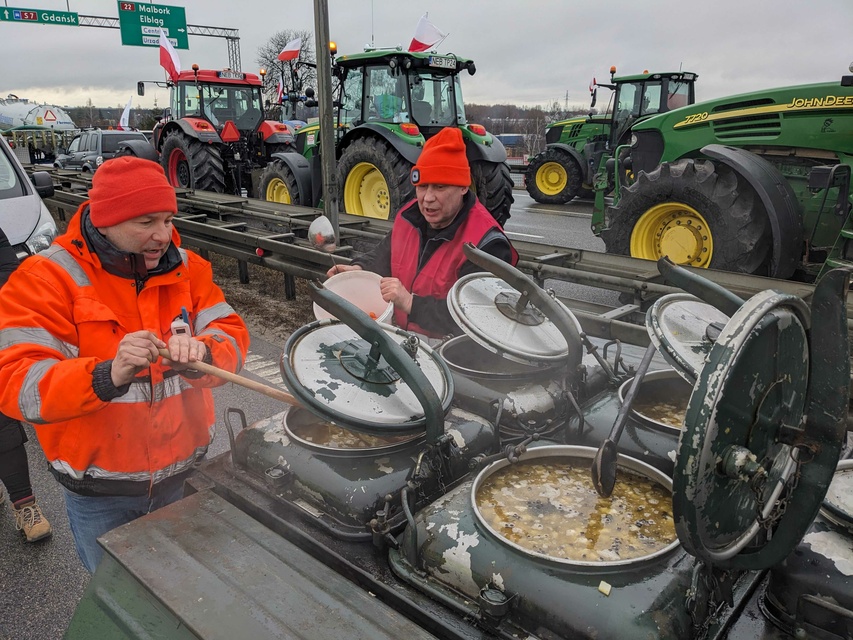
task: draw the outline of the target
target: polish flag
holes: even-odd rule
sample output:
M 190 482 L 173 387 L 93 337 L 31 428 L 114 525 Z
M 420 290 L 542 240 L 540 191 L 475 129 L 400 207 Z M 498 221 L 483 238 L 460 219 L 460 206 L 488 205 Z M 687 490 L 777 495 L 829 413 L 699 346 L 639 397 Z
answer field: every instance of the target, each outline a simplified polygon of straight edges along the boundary
M 130 130 L 129 123 L 129 117 L 132 104 L 133 97 L 131 96 L 125 107 L 120 119 L 118 127 L 119 130 Z
M 287 43 L 277 57 L 278 60 L 283 61 L 295 60 L 299 55 L 301 47 L 301 38 L 297 38 Z
M 414 36 L 409 47 L 409 52 L 417 52 L 426 51 L 434 48 L 444 40 L 448 34 L 441 33 L 428 19 L 428 14 L 424 14 L 417 23 Z
M 278 84 L 277 91 L 277 103 L 282 105 L 283 99 L 283 90 L 284 92 L 283 78 L 280 77 Z
M 167 72 L 170 80 L 177 81 L 179 75 L 181 71 L 181 67 L 179 57 L 177 52 L 167 38 L 161 27 L 159 36 L 160 56 L 160 64 Z

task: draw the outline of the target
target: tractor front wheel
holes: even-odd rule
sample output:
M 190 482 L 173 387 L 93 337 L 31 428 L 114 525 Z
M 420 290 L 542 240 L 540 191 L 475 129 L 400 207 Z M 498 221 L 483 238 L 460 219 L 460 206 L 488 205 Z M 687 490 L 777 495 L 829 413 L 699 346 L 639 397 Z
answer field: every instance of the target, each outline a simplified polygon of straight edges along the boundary
M 474 161 L 471 165 L 472 186 L 479 200 L 499 223 L 503 226 L 510 217 L 511 206 L 514 201 L 513 193 L 513 182 L 509 167 L 505 162 L 496 162 Z
M 174 131 L 167 135 L 160 154 L 160 162 L 170 183 L 173 187 L 212 191 L 221 193 L 225 192 L 225 173 L 220 148 L 213 144 L 205 144 L 178 131 Z
M 409 176 L 412 165 L 393 149 L 390 144 L 379 138 L 365 137 L 353 141 L 343 152 L 338 163 L 338 184 L 342 186 L 342 196 L 341 201 L 344 211 L 350 214 L 379 219 L 388 219 L 393 217 L 403 204 L 415 197 Z
M 601 233 L 608 252 L 652 260 L 667 256 L 677 264 L 762 275 L 767 273 L 771 250 L 771 231 L 769 218 L 758 196 L 746 180 L 728 166 L 701 159 L 685 159 L 670 163 L 663 163 L 650 173 L 640 173 L 637 182 L 623 190 L 619 202 L 607 210 L 608 228 Z
M 287 164 L 280 160 L 273 160 L 267 164 L 261 174 L 259 184 L 259 195 L 266 201 L 297 205 L 308 204 L 302 202 L 297 183 L 294 173 Z
M 583 180 L 581 170 L 576 161 L 565 152 L 551 148 L 535 156 L 529 163 L 525 179 L 527 191 L 535 201 L 545 204 L 563 204 L 568 202 L 578 195 L 582 188 Z

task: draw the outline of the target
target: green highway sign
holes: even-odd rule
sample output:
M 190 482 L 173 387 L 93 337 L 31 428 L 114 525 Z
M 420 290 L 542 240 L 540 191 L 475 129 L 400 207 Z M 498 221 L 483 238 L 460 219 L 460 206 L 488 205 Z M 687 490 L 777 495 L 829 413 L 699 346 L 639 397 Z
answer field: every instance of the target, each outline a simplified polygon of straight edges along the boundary
M 71 26 L 79 26 L 78 14 L 74 12 L 68 12 L 7 7 L 0 7 L 0 21 L 5 21 L 35 24 L 51 24 Z
M 176 49 L 189 49 L 185 11 L 184 7 L 178 7 L 152 4 L 144 2 L 130 2 L 119 0 L 118 5 L 119 22 L 122 44 L 133 46 L 147 46 L 158 47 L 160 30 L 162 28 L 167 38 Z

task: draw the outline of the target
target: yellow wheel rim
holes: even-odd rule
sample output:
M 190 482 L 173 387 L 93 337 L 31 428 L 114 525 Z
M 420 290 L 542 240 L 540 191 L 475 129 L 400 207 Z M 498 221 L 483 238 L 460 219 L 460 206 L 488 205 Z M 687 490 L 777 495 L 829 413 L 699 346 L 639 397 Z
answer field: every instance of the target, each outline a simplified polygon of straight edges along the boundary
M 561 193 L 566 187 L 568 183 L 568 176 L 564 166 L 557 162 L 545 162 L 538 170 L 535 177 L 536 185 L 541 193 L 548 196 L 555 196 Z
M 344 187 L 344 203 L 346 212 L 361 216 L 387 220 L 390 214 L 390 196 L 388 186 L 381 172 L 373 164 L 366 162 L 356 164 L 347 176 Z
M 289 204 L 293 204 L 291 194 L 285 182 L 279 178 L 273 178 L 268 184 L 266 188 L 265 197 L 266 201 Z
M 633 257 L 655 260 L 667 255 L 676 264 L 705 268 L 709 267 L 713 254 L 713 239 L 707 222 L 697 210 L 685 204 L 674 202 L 667 202 L 652 207 L 643 214 L 634 227 L 630 242 L 630 252 Z

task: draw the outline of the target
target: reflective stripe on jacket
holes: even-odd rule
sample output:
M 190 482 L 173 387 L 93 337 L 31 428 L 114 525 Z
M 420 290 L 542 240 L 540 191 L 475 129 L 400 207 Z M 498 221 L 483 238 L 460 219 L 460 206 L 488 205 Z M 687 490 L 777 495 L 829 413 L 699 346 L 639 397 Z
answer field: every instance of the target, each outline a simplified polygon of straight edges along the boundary
M 189 310 L 194 336 L 204 342 L 216 366 L 235 372 L 242 367 L 250 338 L 243 322 L 226 302 L 221 290 L 213 283 L 211 264 L 192 252 L 180 250 L 183 263 L 168 273 L 150 276 L 138 294 L 134 280 L 111 275 L 101 268 L 98 256 L 90 252 L 81 232 L 80 221 L 86 202 L 69 223 L 68 230 L 47 250 L 24 261 L 0 293 L 0 411 L 33 424 L 45 454 L 55 472 L 77 479 L 157 482 L 187 469 L 205 453 L 212 438 L 215 420 L 211 388 L 223 383 L 210 375 L 188 380 L 158 361 L 139 374 L 124 394 L 106 403 L 93 390 L 92 370 L 99 363 L 113 358 L 124 334 L 148 329 L 167 342 L 173 321 L 181 315 L 182 306 Z M 175 246 L 181 242 L 176 231 L 172 233 Z
M 458 280 L 460 270 L 467 261 L 462 249 L 464 243 L 469 242 L 477 246 L 490 230 L 496 229 L 502 232 L 500 225 L 482 204 L 477 199 L 454 235 L 450 238 L 438 236 L 427 240 L 422 239 L 420 231 L 402 214 L 397 214 L 391 233 L 391 272 L 411 294 L 418 296 L 445 299 L 454 283 Z M 436 338 L 441 336 L 408 320 L 408 315 L 395 308 L 395 323 L 402 328 Z M 425 247 L 420 246 L 423 241 L 438 245 L 423 264 L 418 263 L 425 253 Z M 518 259 L 517 253 L 511 248 L 514 266 Z

